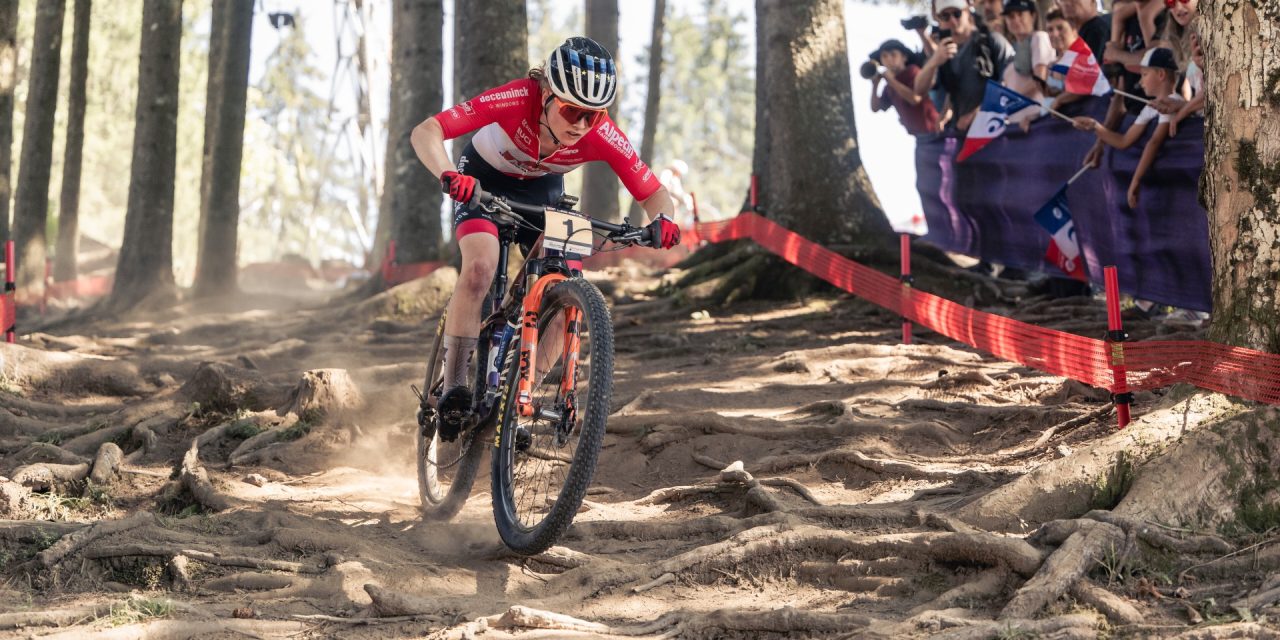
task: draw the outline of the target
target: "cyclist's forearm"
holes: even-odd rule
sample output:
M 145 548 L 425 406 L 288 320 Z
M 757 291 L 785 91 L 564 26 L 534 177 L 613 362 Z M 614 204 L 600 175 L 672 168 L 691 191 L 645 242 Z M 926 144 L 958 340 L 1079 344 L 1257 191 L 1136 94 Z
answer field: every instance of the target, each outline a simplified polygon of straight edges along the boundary
M 654 218 L 659 214 L 667 214 L 668 217 L 674 217 L 674 210 L 675 204 L 668 191 L 665 187 L 661 187 L 648 198 L 639 203 L 641 207 L 647 215 L 647 218 L 641 222 L 641 226 L 648 224 Z
M 438 178 L 442 173 L 453 169 L 453 164 L 444 147 L 444 136 L 443 131 L 439 123 L 434 117 L 430 117 L 415 127 L 411 134 L 411 144 L 421 162 Z

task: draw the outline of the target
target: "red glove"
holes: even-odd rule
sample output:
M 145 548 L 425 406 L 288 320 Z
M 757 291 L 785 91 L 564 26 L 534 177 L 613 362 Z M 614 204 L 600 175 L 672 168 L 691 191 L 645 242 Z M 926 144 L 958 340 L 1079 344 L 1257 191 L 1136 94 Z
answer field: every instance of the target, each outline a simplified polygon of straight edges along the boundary
M 478 182 L 474 177 L 466 175 L 450 170 L 442 173 L 441 178 L 442 189 L 446 193 L 455 201 L 465 204 L 471 200 Z
M 679 244 L 681 232 L 677 224 L 664 214 L 660 214 L 646 227 L 649 231 L 651 240 L 651 247 L 656 248 L 669 249 L 674 246 Z

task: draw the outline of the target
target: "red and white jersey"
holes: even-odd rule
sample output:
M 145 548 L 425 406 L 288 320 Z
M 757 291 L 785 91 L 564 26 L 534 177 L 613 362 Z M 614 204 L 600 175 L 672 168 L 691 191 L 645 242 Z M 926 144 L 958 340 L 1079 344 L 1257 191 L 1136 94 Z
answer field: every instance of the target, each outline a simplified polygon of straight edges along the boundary
M 645 200 L 660 188 L 660 183 L 640 157 L 626 136 L 606 114 L 599 118 L 598 123 L 572 146 L 563 147 L 545 158 L 538 159 L 539 124 L 543 108 L 538 80 L 526 77 L 495 88 L 433 116 L 441 124 L 446 140 L 480 129 L 472 139 L 472 145 L 486 162 L 506 175 L 523 179 L 537 178 L 551 173 L 564 174 L 589 161 L 606 161 L 635 199 Z

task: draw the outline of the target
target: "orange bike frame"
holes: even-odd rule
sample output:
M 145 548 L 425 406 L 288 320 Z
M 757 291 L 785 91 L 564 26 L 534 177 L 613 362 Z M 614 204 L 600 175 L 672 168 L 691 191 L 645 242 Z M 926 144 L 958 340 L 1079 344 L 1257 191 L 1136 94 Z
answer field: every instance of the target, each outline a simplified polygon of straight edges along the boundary
M 531 401 L 531 379 L 537 356 L 538 325 L 539 319 L 538 311 L 541 307 L 543 297 L 549 288 L 566 278 L 564 274 L 552 273 L 538 278 L 529 289 L 522 301 L 522 317 L 521 340 L 519 356 L 520 368 L 517 382 L 516 409 L 519 414 L 526 417 L 533 415 L 534 411 Z M 579 320 L 577 308 L 570 308 L 566 314 L 565 330 L 566 334 L 563 344 L 564 353 L 569 354 L 564 364 L 561 382 L 562 394 L 571 390 L 576 371 L 578 342 L 576 332 Z

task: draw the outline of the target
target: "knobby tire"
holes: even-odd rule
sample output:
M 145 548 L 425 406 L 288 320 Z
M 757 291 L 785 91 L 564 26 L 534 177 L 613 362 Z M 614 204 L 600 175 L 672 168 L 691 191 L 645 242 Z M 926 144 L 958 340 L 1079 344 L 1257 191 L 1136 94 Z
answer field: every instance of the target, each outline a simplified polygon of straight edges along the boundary
M 540 553 L 552 545 L 566 530 L 580 507 L 593 477 L 604 435 L 613 383 L 613 331 L 609 311 L 602 293 L 585 279 L 571 278 L 556 284 L 545 294 L 539 314 L 539 341 L 543 339 L 543 330 L 559 310 L 574 306 L 581 310 L 584 346 L 577 359 L 586 364 L 587 397 L 576 397 L 578 424 L 568 439 L 577 443 L 572 457 L 557 452 L 556 447 L 541 448 L 537 439 L 522 452 L 516 447 L 517 426 L 524 426 L 527 434 L 541 426 L 537 420 L 520 416 L 516 409 L 517 378 L 520 366 L 519 357 L 512 357 L 500 429 L 491 462 L 491 490 L 496 525 L 505 544 L 514 551 L 527 555 Z M 549 464 L 553 474 L 559 474 L 557 465 L 569 464 L 562 484 L 557 490 L 554 478 L 548 483 L 546 496 L 528 492 L 536 490 L 539 480 L 521 472 L 526 467 L 544 462 L 553 457 Z M 538 512 L 551 499 L 553 491 L 557 491 L 554 502 L 542 513 L 529 514 L 535 521 L 522 521 L 524 506 Z M 585 375 L 580 370 L 573 388 L 577 391 Z M 533 391 L 542 388 L 535 381 Z M 553 433 L 545 437 L 554 441 Z

